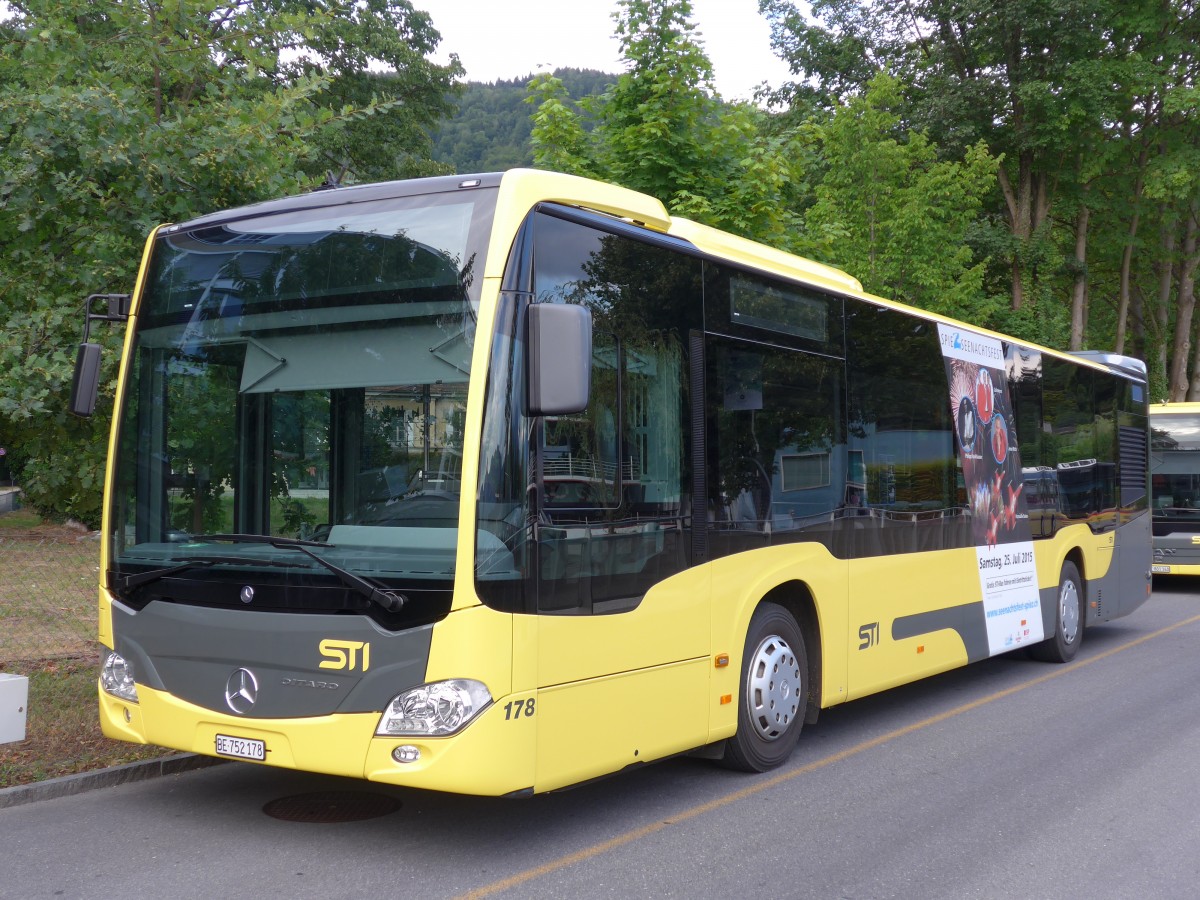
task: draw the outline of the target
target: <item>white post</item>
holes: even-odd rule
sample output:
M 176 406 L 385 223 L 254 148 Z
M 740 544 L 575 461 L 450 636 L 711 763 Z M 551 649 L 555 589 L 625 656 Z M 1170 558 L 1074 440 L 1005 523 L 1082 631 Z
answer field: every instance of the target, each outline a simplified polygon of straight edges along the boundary
M 26 723 L 28 703 L 28 677 L 0 672 L 0 744 L 24 741 L 26 734 Z

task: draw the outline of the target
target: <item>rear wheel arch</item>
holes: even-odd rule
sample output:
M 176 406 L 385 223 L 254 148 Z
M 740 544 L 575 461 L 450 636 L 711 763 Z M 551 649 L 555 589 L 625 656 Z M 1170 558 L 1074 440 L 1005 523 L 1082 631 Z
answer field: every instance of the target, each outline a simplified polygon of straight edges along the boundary
M 1074 546 L 1065 555 L 1059 566 L 1060 578 L 1064 566 L 1068 563 L 1073 564 L 1079 580 L 1079 586 L 1082 592 L 1081 627 L 1087 625 L 1087 618 L 1090 607 L 1088 601 L 1088 591 L 1089 575 L 1085 565 L 1084 554 L 1080 547 Z
M 1087 608 L 1086 597 L 1086 583 L 1075 560 L 1069 554 L 1062 564 L 1060 575 L 1056 588 L 1052 629 L 1042 642 L 1029 648 L 1029 653 L 1033 658 L 1048 662 L 1067 663 L 1074 660 L 1082 641 Z

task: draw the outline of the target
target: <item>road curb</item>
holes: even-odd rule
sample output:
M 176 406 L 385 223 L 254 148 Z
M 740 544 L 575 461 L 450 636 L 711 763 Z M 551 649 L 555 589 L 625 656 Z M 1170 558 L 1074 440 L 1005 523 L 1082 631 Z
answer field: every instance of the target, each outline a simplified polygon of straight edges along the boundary
M 179 754 L 171 756 L 131 763 L 47 780 L 30 784 L 0 789 L 0 809 L 78 794 L 93 790 L 189 771 L 224 763 L 222 759 L 194 754 Z

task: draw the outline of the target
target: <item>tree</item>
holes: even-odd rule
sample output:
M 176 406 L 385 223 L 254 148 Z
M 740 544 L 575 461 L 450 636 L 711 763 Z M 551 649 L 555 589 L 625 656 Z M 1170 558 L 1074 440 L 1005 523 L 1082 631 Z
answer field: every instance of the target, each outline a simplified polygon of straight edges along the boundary
M 621 0 L 615 19 L 626 71 L 600 96 L 573 103 L 558 79 L 543 74 L 530 83 L 531 100 L 537 103 L 532 138 L 536 165 L 612 181 L 661 199 L 676 214 L 780 246 L 789 246 L 796 235 L 797 209 L 807 188 L 802 169 L 807 155 L 799 132 L 793 129 L 774 130 L 763 112 L 748 104 L 723 104 L 712 86 L 712 68 L 693 25 L 691 0 Z
M 1007 283 L 1010 311 L 1002 316 L 1010 329 L 1034 340 L 1076 348 L 1098 346 L 1144 354 L 1150 361 L 1155 393 L 1183 397 L 1198 336 L 1192 319 L 1194 256 L 1188 230 L 1197 193 L 1196 83 L 1200 21 L 1194 0 L 971 0 L 918 0 L 896 6 L 862 0 L 815 0 L 810 22 L 791 0 L 759 0 L 772 25 L 774 43 L 799 78 L 780 95 L 797 106 L 817 102 L 829 107 L 865 92 L 874 72 L 888 71 L 908 85 L 901 114 L 905 128 L 924 131 L 946 158 L 982 141 L 999 164 L 996 194 L 981 211 L 980 222 L 1003 221 L 1007 235 L 1001 240 L 984 227 L 973 240 L 1005 267 L 989 269 L 989 281 Z M 1200 373 L 1193 368 L 1196 392 L 1200 395 Z
M 931 0 L 886 7 L 863 0 L 817 0 L 812 11 L 827 27 L 810 25 L 799 18 L 789 0 L 760 0 L 772 23 L 776 40 L 798 75 L 823 80 L 837 66 L 832 82 L 841 94 L 860 93 L 874 70 L 901 73 L 913 86 L 910 121 L 923 123 L 951 153 L 983 141 L 992 155 L 1003 161 L 997 172 L 1013 243 L 1010 259 L 1012 309 L 1020 309 L 1030 289 L 1031 261 L 1040 251 L 1034 244 L 1043 239 L 1061 175 L 1079 130 L 1097 127 L 1093 77 L 1086 64 L 1104 52 L 1107 15 L 1113 10 L 1109 0 L 987 0 L 983 3 Z M 860 47 L 862 61 L 846 71 L 847 49 Z
M 997 304 L 987 298 L 983 287 L 984 261 L 978 260 L 968 240 L 987 195 L 995 186 L 997 165 L 982 142 L 968 148 L 963 160 L 938 160 L 936 147 L 921 132 L 905 130 L 896 109 L 901 102 L 902 87 L 896 79 L 881 73 L 871 80 L 864 95 L 850 98 L 820 130 L 820 147 L 826 171 L 815 190 L 817 200 L 805 214 L 808 253 L 854 273 L 868 290 L 920 307 L 983 324 L 992 324 Z
M 87 293 L 131 290 L 146 233 L 159 222 L 184 220 L 214 209 L 301 190 L 323 177 L 394 177 L 431 171 L 425 130 L 445 110 L 460 68 L 456 59 L 441 67 L 426 60 L 439 38 L 428 18 L 405 0 L 335 0 L 317 5 L 300 0 L 93 3 L 83 0 L 19 0 L 0 27 L 0 386 L 0 429 L 27 497 L 36 507 L 96 522 L 118 335 L 93 332 L 109 344 L 105 389 L 94 419 L 79 422 L 64 412 L 83 298 Z M 390 75 L 365 75 L 372 64 L 392 69 Z
M 961 159 L 939 159 L 939 150 L 922 134 L 908 130 L 898 111 L 903 95 L 898 80 L 880 76 L 868 86 L 866 96 L 829 97 L 826 110 L 804 107 L 805 116 L 772 117 L 751 105 L 725 106 L 711 89 L 711 69 L 690 23 L 689 2 L 623 2 L 617 28 L 628 70 L 599 98 L 574 104 L 556 79 L 542 76 L 531 84 L 532 99 L 538 103 L 533 134 L 538 165 L 611 180 L 660 198 L 675 213 L 845 268 L 880 293 L 939 311 L 989 321 L 996 309 L 983 290 L 984 263 L 968 242 L 988 192 L 994 189 L 997 164 L 981 142 L 969 147 Z
M 456 111 L 441 123 L 434 136 L 434 159 L 449 165 L 458 173 L 488 172 L 533 165 L 533 153 L 530 139 L 533 122 L 527 106 L 527 86 L 534 76 L 530 75 L 489 83 L 467 82 Z M 559 68 L 552 73 L 569 95 L 579 98 L 599 94 L 616 79 L 616 75 L 590 70 Z

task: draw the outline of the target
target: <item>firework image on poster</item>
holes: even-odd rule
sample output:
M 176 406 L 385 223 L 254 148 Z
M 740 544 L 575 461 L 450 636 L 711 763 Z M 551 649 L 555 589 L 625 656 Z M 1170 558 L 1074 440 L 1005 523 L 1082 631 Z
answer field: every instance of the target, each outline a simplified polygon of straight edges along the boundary
M 1001 341 L 948 325 L 938 325 L 949 386 L 949 396 L 977 558 L 991 652 L 997 653 L 1042 640 L 1043 632 L 1033 542 L 1023 490 L 1023 477 Z

